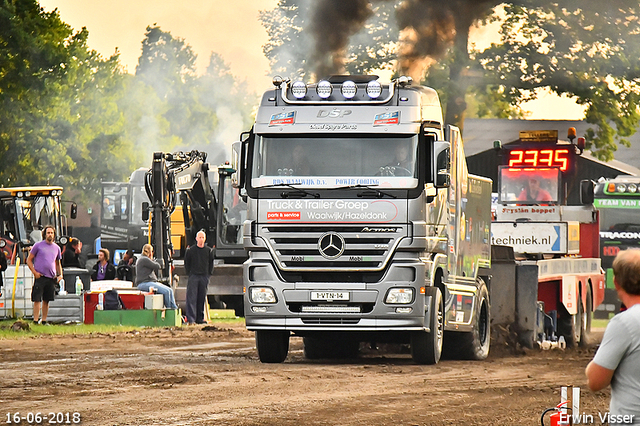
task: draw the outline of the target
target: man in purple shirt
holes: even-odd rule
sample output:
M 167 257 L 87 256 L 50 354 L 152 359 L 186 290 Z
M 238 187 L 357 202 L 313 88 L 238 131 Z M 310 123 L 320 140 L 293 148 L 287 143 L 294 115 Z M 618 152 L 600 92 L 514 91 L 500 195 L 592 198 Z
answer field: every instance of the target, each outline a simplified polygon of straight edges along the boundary
M 38 323 L 47 324 L 47 318 L 49 307 L 49 302 L 54 300 L 55 292 L 55 284 L 62 280 L 61 251 L 59 247 L 55 242 L 55 227 L 48 225 L 42 230 L 43 240 L 34 244 L 30 251 L 27 261 L 27 264 L 34 276 L 35 280 L 32 290 L 31 299 L 33 303 L 33 316 L 34 322 Z M 42 308 L 42 315 L 41 320 L 39 320 L 41 306 Z

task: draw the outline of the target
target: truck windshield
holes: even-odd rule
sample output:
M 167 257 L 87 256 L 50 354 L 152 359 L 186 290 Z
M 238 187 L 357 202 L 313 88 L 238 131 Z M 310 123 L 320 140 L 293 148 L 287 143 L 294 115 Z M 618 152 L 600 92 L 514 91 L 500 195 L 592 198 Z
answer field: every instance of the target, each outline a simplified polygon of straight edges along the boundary
M 640 229 L 639 210 L 626 208 L 604 207 L 600 204 L 599 208 L 600 212 L 600 231 L 611 231 L 640 233 Z
M 519 168 L 501 167 L 499 173 L 499 183 L 500 187 L 499 198 L 499 202 L 506 204 L 512 203 L 517 204 L 557 204 L 559 199 L 560 173 L 559 169 L 551 168 Z
M 284 137 L 259 136 L 255 148 L 251 180 L 252 187 L 261 187 L 285 183 L 298 185 L 302 187 L 331 188 L 355 185 L 363 185 L 402 189 L 413 188 L 419 183 L 416 164 L 418 140 L 417 135 L 396 135 L 388 137 L 361 135 L 357 136 L 346 136 L 306 135 L 302 137 L 298 136 Z
M 59 215 L 60 208 L 57 198 L 50 196 L 34 196 L 34 197 L 18 199 L 15 201 L 16 209 L 16 219 L 18 227 L 17 232 L 22 243 L 29 245 L 42 240 L 42 236 L 41 232 L 45 225 L 53 225 L 58 233 L 60 225 L 56 223 L 56 219 Z
M 102 218 L 105 220 L 127 220 L 128 214 L 128 185 L 124 184 L 115 184 L 113 185 L 103 185 L 103 195 Z
M 144 185 L 131 185 L 131 215 L 130 220 L 131 224 L 138 225 L 145 225 L 146 222 L 142 220 L 142 204 L 145 202 L 149 203 L 149 200 L 145 190 Z

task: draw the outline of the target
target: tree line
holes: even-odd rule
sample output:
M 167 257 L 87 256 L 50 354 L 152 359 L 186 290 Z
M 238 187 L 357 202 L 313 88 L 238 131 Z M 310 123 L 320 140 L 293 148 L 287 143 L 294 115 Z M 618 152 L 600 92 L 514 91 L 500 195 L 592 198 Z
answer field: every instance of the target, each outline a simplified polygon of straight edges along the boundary
M 628 145 L 627 137 L 635 133 L 639 120 L 640 24 L 638 3 L 630 0 L 613 0 L 605 4 L 591 0 L 515 0 L 507 2 L 492 0 L 354 0 L 280 0 L 274 9 L 261 12 L 260 19 L 270 38 L 262 48 L 271 65 L 271 73 L 295 79 L 316 79 L 330 73 L 368 73 L 380 69 L 413 74 L 415 79 L 437 89 L 445 106 L 447 121 L 463 128 L 465 117 L 523 118 L 522 103 L 535 97 L 539 88 L 546 88 L 559 95 L 571 96 L 586 107 L 586 121 L 595 125 L 587 135 L 588 146 L 600 159 L 611 160 L 618 144 Z M 212 52 L 205 73 L 196 74 L 196 55 L 186 42 L 155 25 L 147 27 L 142 43 L 142 52 L 134 74 L 125 73 L 117 52 L 105 59 L 87 45 L 88 29 L 76 31 L 62 21 L 57 10 L 45 12 L 36 0 L 0 0 L 0 181 L 4 186 L 58 184 L 86 195 L 88 201 L 97 199 L 101 180 L 124 181 L 134 168 L 150 165 L 151 152 L 200 149 L 209 153 L 209 162 L 216 164 L 228 159 L 229 128 L 249 129 L 257 97 L 235 78 L 221 56 Z M 499 23 L 499 41 L 480 51 L 468 40 L 471 28 L 492 22 Z
M 249 127 L 255 98 L 231 73 L 228 66 L 218 54 L 212 52 L 206 71 L 201 75 L 196 74 L 196 55 L 186 41 L 173 36 L 156 25 L 147 27 L 142 44 L 142 52 L 134 75 L 125 72 L 117 53 L 105 59 L 87 45 L 88 29 L 75 31 L 61 19 L 57 10 L 46 12 L 36 0 L 0 0 L 0 182 L 7 186 L 54 184 L 77 190 L 89 202 L 99 198 L 100 181 L 124 181 L 136 167 L 150 167 L 153 151 L 166 151 L 199 149 L 209 153 L 209 160 L 213 165 L 228 160 L 230 137 L 227 129 L 232 122 L 240 131 Z
M 585 120 L 593 126 L 586 136 L 588 148 L 601 160 L 611 160 L 618 144 L 629 146 L 628 137 L 634 134 L 639 124 L 640 42 L 640 6 L 636 0 L 614 0 L 606 2 L 591 0 L 351 0 L 279 0 L 276 9 L 262 12 L 261 18 L 270 37 L 263 50 L 275 71 L 291 78 L 321 78 L 333 73 L 364 73 L 386 69 L 395 70 L 395 75 L 409 73 L 415 80 L 436 88 L 445 106 L 446 121 L 463 129 L 465 116 L 485 118 L 526 118 L 522 103 L 535 99 L 541 88 L 559 95 L 572 97 L 586 109 Z M 484 50 L 477 49 L 468 38 L 472 29 L 488 23 L 499 25 L 499 40 Z

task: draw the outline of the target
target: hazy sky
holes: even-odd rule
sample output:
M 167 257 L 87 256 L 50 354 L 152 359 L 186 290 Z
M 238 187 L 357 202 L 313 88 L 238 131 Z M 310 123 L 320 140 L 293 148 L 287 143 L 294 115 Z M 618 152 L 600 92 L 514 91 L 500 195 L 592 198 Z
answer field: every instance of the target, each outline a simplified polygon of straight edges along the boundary
M 261 50 L 267 39 L 267 35 L 258 18 L 259 11 L 273 9 L 277 4 L 277 0 L 241 0 L 237 1 L 203 0 L 168 1 L 159 0 L 40 0 L 41 5 L 47 12 L 57 8 L 63 21 L 76 30 L 87 27 L 89 34 L 88 45 L 107 58 L 118 48 L 121 60 L 128 72 L 134 73 L 140 54 L 146 26 L 157 24 L 164 31 L 170 32 L 172 36 L 184 39 L 198 55 L 197 64 L 201 71 L 207 66 L 211 52 L 219 53 L 230 66 L 233 74 L 240 79 L 246 79 L 254 91 L 261 92 L 271 86 L 271 77 L 267 76 L 268 62 Z
M 119 48 L 121 61 L 129 73 L 134 73 L 140 53 L 146 27 L 157 23 L 163 31 L 171 32 L 172 36 L 184 39 L 193 49 L 198 56 L 197 64 L 200 71 L 206 67 L 211 52 L 219 53 L 230 67 L 232 74 L 241 80 L 245 79 L 253 91 L 259 93 L 271 87 L 268 63 L 262 52 L 262 46 L 267 42 L 267 35 L 258 18 L 259 11 L 273 9 L 277 4 L 277 0 L 246 0 L 232 1 L 210 0 L 187 0 L 180 2 L 165 0 L 39 0 L 47 12 L 57 8 L 63 21 L 76 30 L 87 27 L 89 34 L 88 45 L 107 58 Z M 525 105 L 525 109 L 532 111 L 531 119 L 581 119 L 583 109 L 569 99 L 560 99 L 553 95 L 546 95 L 541 99 Z M 476 33 L 486 37 L 487 31 Z

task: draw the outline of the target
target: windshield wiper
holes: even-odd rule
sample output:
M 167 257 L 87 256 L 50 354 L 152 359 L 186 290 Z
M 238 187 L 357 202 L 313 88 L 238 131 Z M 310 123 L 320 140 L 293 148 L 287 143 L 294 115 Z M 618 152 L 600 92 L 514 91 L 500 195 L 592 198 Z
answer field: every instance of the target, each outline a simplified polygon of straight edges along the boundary
M 294 194 L 299 194 L 303 196 L 309 195 L 315 198 L 319 198 L 320 197 L 319 193 L 311 192 L 301 188 L 296 187 L 291 184 L 285 183 L 277 183 L 279 184 L 274 184 L 257 187 L 256 189 L 272 188 L 277 187 L 286 187 L 292 189 L 296 191 L 295 193 L 283 192 L 280 194 L 282 198 L 287 198 Z
M 384 197 L 382 196 L 387 196 L 391 198 L 397 198 L 396 196 L 387 192 L 381 190 L 372 186 L 359 184 L 355 184 L 357 185 L 353 185 L 331 188 L 332 190 L 343 189 L 348 189 L 363 188 L 373 192 L 362 191 L 357 194 L 358 197 L 364 197 L 370 195 L 380 198 Z

